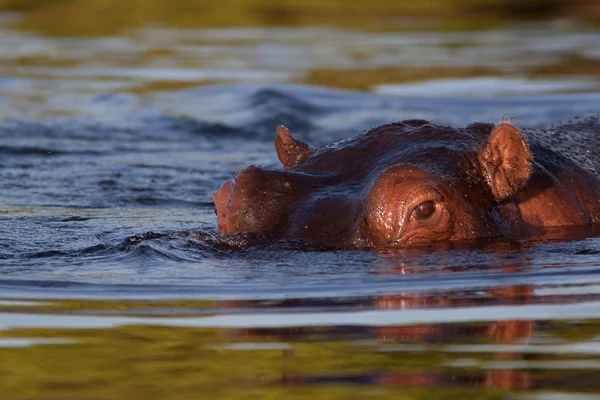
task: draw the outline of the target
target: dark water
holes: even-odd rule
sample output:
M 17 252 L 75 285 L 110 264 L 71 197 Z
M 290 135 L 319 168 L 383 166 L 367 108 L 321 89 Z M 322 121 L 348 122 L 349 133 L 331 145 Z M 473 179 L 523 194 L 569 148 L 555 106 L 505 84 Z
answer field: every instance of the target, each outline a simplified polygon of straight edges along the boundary
M 249 164 L 277 167 L 273 138 L 277 124 L 286 124 L 296 136 L 316 146 L 358 133 L 376 125 L 406 118 L 419 118 L 457 126 L 514 116 L 522 126 L 537 127 L 599 112 L 600 96 L 596 82 L 584 77 L 565 77 L 540 82 L 518 77 L 436 81 L 381 87 L 372 94 L 288 84 L 304 66 L 266 63 L 262 55 L 288 53 L 287 63 L 306 52 L 307 42 L 323 36 L 322 48 L 339 43 L 337 33 L 306 30 L 244 31 L 140 31 L 112 39 L 54 39 L 8 30 L 0 40 L 5 67 L 0 83 L 0 379 L 0 399 L 217 398 L 419 398 L 592 399 L 600 395 L 600 230 L 558 230 L 548 237 L 521 241 L 500 240 L 475 247 L 435 247 L 394 252 L 334 251 L 305 252 L 283 244 L 240 249 L 223 247 L 212 234 L 216 225 L 211 196 L 221 183 Z M 542 55 L 569 50 L 573 42 L 594 51 L 589 33 L 571 33 L 571 42 L 544 41 L 551 33 L 505 37 L 494 31 L 481 37 L 493 41 L 507 63 L 520 57 L 527 43 Z M 350 48 L 358 37 L 380 59 L 398 60 L 389 46 L 396 46 L 425 63 L 445 36 L 356 35 L 343 43 Z M 153 38 L 162 38 L 162 46 L 183 42 L 174 60 L 192 65 L 185 71 L 169 65 L 138 67 L 128 50 L 142 47 Z M 234 66 L 209 76 L 238 82 L 174 90 L 130 89 L 203 71 L 207 63 Z M 28 67 L 14 61 L 16 52 L 55 57 L 73 64 L 58 68 L 46 59 Z M 492 47 L 472 46 L 472 64 L 489 55 Z M 159 237 L 169 232 L 207 231 L 207 240 L 184 234 Z M 228 39 L 252 42 L 208 46 L 205 42 Z M 416 44 L 434 40 L 429 52 L 414 53 Z M 126 238 L 151 231 L 158 237 L 139 241 Z M 322 60 L 316 49 L 313 58 L 302 59 L 307 63 Z M 212 57 L 183 57 L 191 51 Z

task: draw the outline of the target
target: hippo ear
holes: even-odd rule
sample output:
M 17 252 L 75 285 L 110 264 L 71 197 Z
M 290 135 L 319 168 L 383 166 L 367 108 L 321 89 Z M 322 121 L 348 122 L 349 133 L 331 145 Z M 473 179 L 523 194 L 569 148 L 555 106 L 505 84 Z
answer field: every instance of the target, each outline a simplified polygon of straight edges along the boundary
M 531 155 L 525 139 L 521 131 L 509 123 L 500 123 L 493 130 L 488 138 L 480 146 L 477 152 L 477 156 L 484 177 L 489 185 L 494 196 L 499 203 L 515 195 L 525 184 L 531 173 Z
M 294 138 L 286 127 L 282 125 L 278 125 L 275 140 L 275 145 L 278 157 L 285 169 L 290 169 L 296 166 L 303 157 L 313 152 L 313 150 L 306 144 Z

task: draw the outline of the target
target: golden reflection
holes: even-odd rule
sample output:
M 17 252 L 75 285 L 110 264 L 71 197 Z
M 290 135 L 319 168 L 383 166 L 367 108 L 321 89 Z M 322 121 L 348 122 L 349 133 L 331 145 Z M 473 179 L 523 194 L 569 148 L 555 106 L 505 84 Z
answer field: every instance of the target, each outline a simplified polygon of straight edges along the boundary
M 583 368 L 564 371 L 555 367 L 544 371 L 543 364 L 597 359 L 594 353 L 557 353 L 538 351 L 536 346 L 563 346 L 567 337 L 572 341 L 589 340 L 600 335 L 600 321 L 534 321 L 523 319 L 472 323 L 389 326 L 346 326 L 214 329 L 149 326 L 120 326 L 105 329 L 25 328 L 0 331 L 0 344 L 3 338 L 36 338 L 61 340 L 64 344 L 41 344 L 23 348 L 0 348 L 0 374 L 7 379 L 0 379 L 0 393 L 7 398 L 53 398 L 70 397 L 96 399 L 137 398 L 261 398 L 267 396 L 302 399 L 316 396 L 323 399 L 359 397 L 375 387 L 381 389 L 381 398 L 409 398 L 413 399 L 450 398 L 462 390 L 473 398 L 491 398 L 504 391 L 549 389 L 559 384 L 568 389 L 576 390 L 563 376 L 568 373 L 575 380 L 596 372 Z M 93 310 L 121 311 L 119 315 L 135 315 L 137 310 L 164 310 L 171 307 L 176 315 L 178 308 L 198 309 L 197 315 L 235 314 L 285 312 L 343 305 L 344 309 L 399 310 L 414 308 L 446 310 L 459 307 L 488 306 L 491 314 L 495 305 L 517 305 L 565 299 L 537 297 L 531 285 L 509 285 L 485 290 L 454 290 L 383 295 L 332 302 L 313 299 L 290 299 L 278 301 L 160 302 L 75 302 L 61 301 L 50 306 L 29 307 L 25 311 L 20 305 L 7 303 L 3 312 L 48 312 L 65 315 L 94 315 Z M 522 368 L 529 363 L 537 363 L 535 368 Z
M 146 1 L 142 0 L 119 1 L 115 0 L 0 0 L 0 10 L 27 12 L 20 26 L 26 29 L 40 30 L 47 34 L 60 35 L 98 35 L 113 34 L 122 30 L 156 23 L 178 28 L 203 27 L 257 26 L 318 26 L 359 27 L 363 29 L 382 30 L 415 29 L 419 30 L 456 29 L 491 29 L 511 20 L 569 18 L 596 23 L 600 20 L 600 9 L 596 0 L 582 0 L 570 2 L 558 0 L 533 0 L 526 2 L 515 0 L 434 0 L 418 2 L 402 2 L 387 0 L 367 3 L 361 0 L 305 0 L 301 2 L 284 2 L 272 0 L 231 0 L 209 1 L 165 0 Z

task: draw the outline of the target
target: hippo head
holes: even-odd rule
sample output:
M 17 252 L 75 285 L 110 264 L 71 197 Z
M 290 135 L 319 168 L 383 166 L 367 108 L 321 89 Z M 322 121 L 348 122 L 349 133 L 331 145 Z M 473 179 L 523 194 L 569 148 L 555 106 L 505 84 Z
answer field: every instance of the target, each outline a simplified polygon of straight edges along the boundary
M 275 142 L 277 153 L 284 170 L 272 170 L 251 166 L 242 170 L 235 179 L 225 182 L 213 196 L 218 220 L 218 230 L 223 233 L 250 232 L 270 241 L 298 239 L 337 248 L 367 248 L 396 247 L 440 241 L 452 241 L 497 236 L 512 231 L 517 211 L 511 204 L 511 199 L 525 184 L 531 174 L 531 154 L 520 130 L 509 123 L 491 124 L 473 124 L 463 129 L 434 125 L 422 120 L 408 120 L 375 128 L 358 136 L 315 149 L 295 139 L 284 126 L 278 127 Z

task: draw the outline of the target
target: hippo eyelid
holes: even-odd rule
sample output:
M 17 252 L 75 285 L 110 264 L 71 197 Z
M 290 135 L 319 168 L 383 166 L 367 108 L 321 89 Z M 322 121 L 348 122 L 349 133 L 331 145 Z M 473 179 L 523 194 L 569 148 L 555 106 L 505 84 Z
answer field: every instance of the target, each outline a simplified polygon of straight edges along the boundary
M 433 185 L 428 183 L 424 183 L 415 188 L 410 191 L 406 198 L 408 204 L 413 204 L 416 206 L 426 201 L 442 202 L 444 199 L 444 197 L 440 191 L 436 189 Z M 417 202 L 420 198 L 422 200 Z

